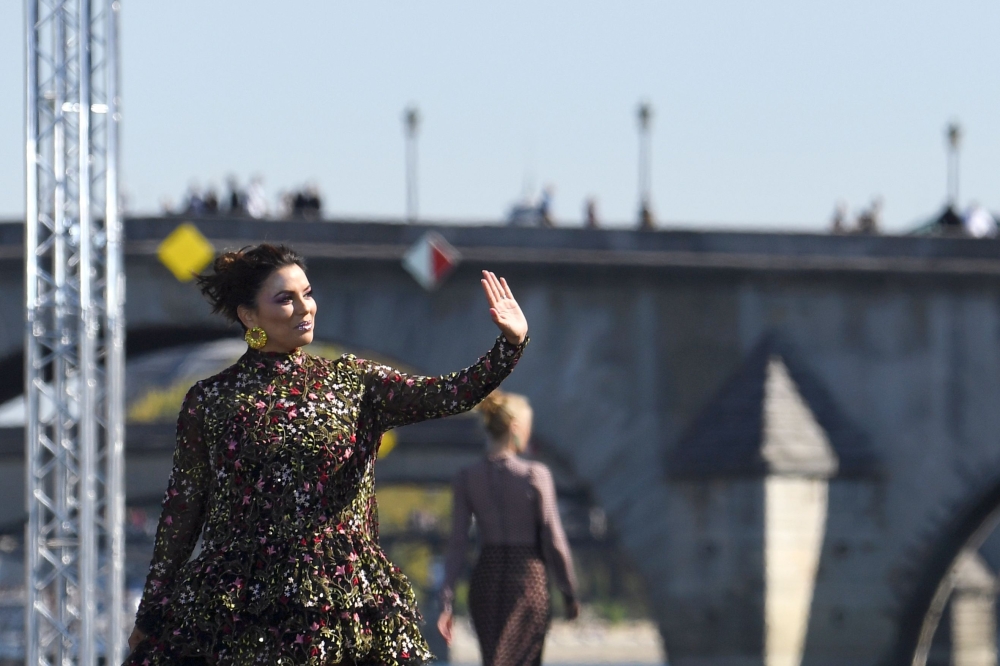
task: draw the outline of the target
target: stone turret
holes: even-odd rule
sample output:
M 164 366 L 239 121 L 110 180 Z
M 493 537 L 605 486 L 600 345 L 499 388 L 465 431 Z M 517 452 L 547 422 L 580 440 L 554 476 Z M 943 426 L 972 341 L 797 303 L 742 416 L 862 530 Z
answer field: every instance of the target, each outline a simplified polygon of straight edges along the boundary
M 844 419 L 819 383 L 809 374 L 788 345 L 769 336 L 749 354 L 744 364 L 681 439 L 667 459 L 670 490 L 668 518 L 672 530 L 692 537 L 671 540 L 669 557 L 672 561 L 665 626 L 672 664 L 707 666 L 799 666 L 805 653 L 818 570 L 827 526 L 829 480 L 835 476 L 865 476 L 878 467 L 863 436 Z
M 956 666 L 997 666 L 997 635 L 996 606 L 998 587 L 997 576 L 976 553 L 964 552 L 954 564 L 955 586 L 951 601 L 952 663 Z

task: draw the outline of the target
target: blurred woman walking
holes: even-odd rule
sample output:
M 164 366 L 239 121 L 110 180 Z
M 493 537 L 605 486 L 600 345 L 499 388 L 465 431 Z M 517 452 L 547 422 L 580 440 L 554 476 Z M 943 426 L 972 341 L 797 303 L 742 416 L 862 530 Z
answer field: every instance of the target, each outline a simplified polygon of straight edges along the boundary
M 549 601 L 546 566 L 552 574 L 565 602 L 567 619 L 575 619 L 580 612 L 575 593 L 576 583 L 569 546 L 559 517 L 552 474 L 544 464 L 520 458 L 531 436 L 533 413 L 526 397 L 497 390 L 479 405 L 489 436 L 488 456 L 460 471 L 453 484 L 453 525 L 447 553 L 445 578 L 442 593 L 443 610 L 438 619 L 438 629 L 449 645 L 452 639 L 454 586 L 464 564 L 470 521 L 475 518 L 482 548 L 470 581 L 469 604 L 484 666 L 524 666 L 540 664 L 549 618 Z

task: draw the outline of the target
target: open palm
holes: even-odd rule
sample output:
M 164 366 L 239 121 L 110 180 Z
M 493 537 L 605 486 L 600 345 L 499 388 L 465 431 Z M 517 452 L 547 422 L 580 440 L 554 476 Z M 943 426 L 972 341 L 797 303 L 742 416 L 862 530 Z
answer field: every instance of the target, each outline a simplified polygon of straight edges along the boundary
M 505 279 L 497 277 L 494 273 L 484 270 L 482 283 L 490 308 L 491 317 L 507 340 L 513 344 L 520 344 L 525 338 L 528 327 L 527 322 Z

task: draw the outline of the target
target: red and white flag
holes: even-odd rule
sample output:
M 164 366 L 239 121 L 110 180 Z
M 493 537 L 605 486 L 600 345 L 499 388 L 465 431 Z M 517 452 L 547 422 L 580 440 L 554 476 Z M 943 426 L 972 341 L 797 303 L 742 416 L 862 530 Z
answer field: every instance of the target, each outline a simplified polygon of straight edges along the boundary
M 460 260 L 460 253 L 439 234 L 430 230 L 422 236 L 405 254 L 403 260 L 403 266 L 424 288 L 430 291 L 438 288 L 457 266 Z

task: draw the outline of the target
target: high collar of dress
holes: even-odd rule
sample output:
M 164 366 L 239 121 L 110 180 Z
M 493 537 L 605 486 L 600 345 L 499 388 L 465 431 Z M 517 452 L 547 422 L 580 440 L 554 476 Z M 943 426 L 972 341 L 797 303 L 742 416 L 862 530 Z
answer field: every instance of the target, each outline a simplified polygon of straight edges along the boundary
M 508 460 L 517 457 L 517 453 L 514 451 L 508 449 L 503 451 L 491 453 L 487 454 L 487 459 L 494 462 L 499 462 Z
M 287 372 L 302 364 L 304 354 L 301 349 L 297 348 L 287 352 L 262 351 L 248 348 L 241 361 L 247 365 L 261 369 L 271 370 L 281 373 Z

